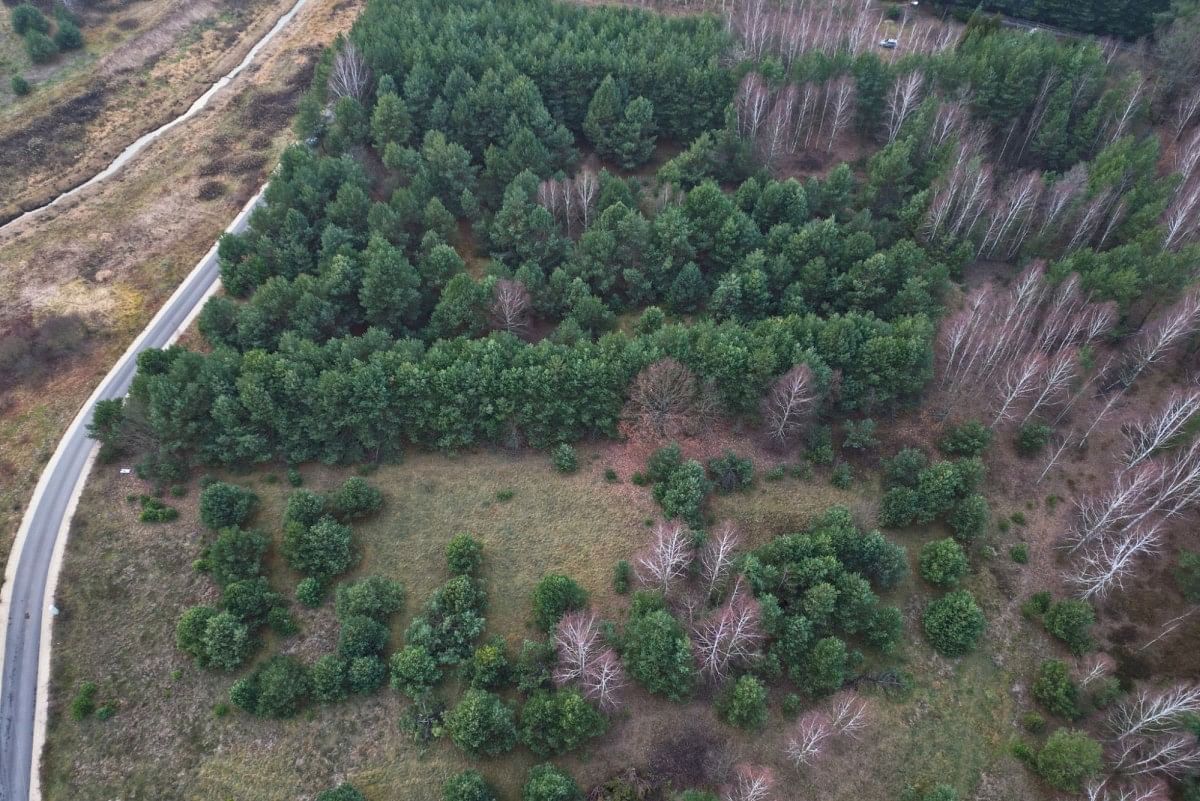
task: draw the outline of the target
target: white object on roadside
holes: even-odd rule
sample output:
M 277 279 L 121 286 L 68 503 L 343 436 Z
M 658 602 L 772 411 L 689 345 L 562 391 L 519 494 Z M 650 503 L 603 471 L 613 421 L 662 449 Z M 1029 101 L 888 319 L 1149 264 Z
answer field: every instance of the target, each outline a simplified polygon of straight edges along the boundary
M 120 468 L 120 474 L 122 475 L 126 475 L 131 473 L 132 472 L 131 468 Z

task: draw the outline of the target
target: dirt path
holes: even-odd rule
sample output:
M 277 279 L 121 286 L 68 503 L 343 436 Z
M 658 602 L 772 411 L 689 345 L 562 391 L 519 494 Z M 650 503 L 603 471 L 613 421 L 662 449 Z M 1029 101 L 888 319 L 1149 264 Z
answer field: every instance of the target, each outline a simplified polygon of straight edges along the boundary
M 6 560 L 12 539 L 39 472 L 69 422 L 94 385 L 262 181 L 290 136 L 290 120 L 322 46 L 350 27 L 359 10 L 360 0 L 310 0 L 293 21 L 207 110 L 163 136 L 119 174 L 29 222 L 16 225 L 0 241 L 0 296 L 6 299 L 0 315 L 6 351 L 0 353 L 0 376 L 9 376 L 9 387 L 0 385 L 0 552 Z
M 114 11 L 91 12 L 86 29 L 89 53 L 97 52 L 96 60 L 68 66 L 35 87 L 35 93 L 0 114 L 0 182 L 9 187 L 0 201 L 0 224 L 46 202 L 97 173 L 134 140 L 179 115 L 216 79 L 231 70 L 295 0 L 189 0 L 181 3 L 151 3 L 133 13 Z

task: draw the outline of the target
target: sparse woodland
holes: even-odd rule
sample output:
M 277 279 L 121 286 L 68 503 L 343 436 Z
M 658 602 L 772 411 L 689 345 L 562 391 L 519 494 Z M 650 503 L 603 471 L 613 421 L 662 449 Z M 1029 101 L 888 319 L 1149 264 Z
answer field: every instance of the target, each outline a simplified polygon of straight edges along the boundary
M 206 669 L 232 671 L 231 704 L 268 719 L 380 691 L 405 697 L 401 728 L 423 744 L 442 738 L 484 763 L 525 748 L 540 760 L 587 751 L 639 716 L 630 694 L 709 704 L 724 724 L 750 732 L 786 725 L 786 743 L 766 761 L 729 766 L 719 787 L 651 786 L 620 777 L 591 789 L 548 761 L 529 769 L 523 800 L 650 797 L 758 801 L 795 797 L 777 765 L 809 778 L 870 731 L 882 703 L 902 703 L 912 684 L 904 653 L 920 641 L 948 665 L 985 647 L 999 617 L 1063 652 L 1026 677 L 1026 716 L 1005 747 L 1044 791 L 1110 801 L 1200 798 L 1200 672 L 1151 676 L 1132 647 L 1106 653 L 1095 632 L 1129 586 L 1172 573 L 1188 603 L 1160 624 L 1159 638 L 1179 636 L 1200 597 L 1195 515 L 1200 502 L 1200 387 L 1193 372 L 1200 314 L 1200 97 L 1172 43 L 1193 19 L 1160 20 L 1157 48 L 1135 53 L 1112 42 L 1009 30 L 979 13 L 963 24 L 887 3 L 749 0 L 586 7 L 543 0 L 370 0 L 351 35 L 325 54 L 295 122 L 300 142 L 286 150 L 247 232 L 220 240 L 223 294 L 208 301 L 197 322 L 205 348 L 145 352 L 128 400 L 103 403 L 92 429 L 106 456 L 137 458 L 143 479 L 164 488 L 203 468 L 396 462 L 410 450 L 550 450 L 559 473 L 581 470 L 577 448 L 617 440 L 643 446 L 647 462 L 627 478 L 657 505 L 641 548 L 614 567 L 614 591 L 629 597 L 614 620 L 573 577 L 548 571 L 529 598 L 532 633 L 519 644 L 488 636 L 487 552 L 468 534 L 449 541 L 445 581 L 429 598 L 410 598 L 393 578 L 356 575 L 355 521 L 378 514 L 384 494 L 358 477 L 328 495 L 294 489 L 281 521 L 254 521 L 256 496 L 220 481 L 205 488 L 199 512 L 209 533 L 199 566 L 221 599 L 183 612 L 176 645 Z M 810 476 L 816 464 L 843 490 L 861 473 L 880 479 L 871 514 L 834 505 L 800 532 L 751 532 L 713 513 L 716 498 L 791 475 Z M 995 513 L 1065 484 L 1073 492 L 1023 604 L 981 601 L 970 576 L 996 554 L 988 537 L 1024 520 Z M 308 606 L 335 605 L 338 646 L 314 663 L 259 651 L 259 632 L 295 633 L 288 597 Z M 1101 34 L 1134 13 L 1129 3 L 1095 3 L 1076 15 L 1060 3 L 995 3 L 1005 11 Z M 733 449 L 704 459 L 696 442 L 733 430 L 776 467 L 767 472 Z M 249 524 L 283 527 L 278 555 L 301 580 L 295 588 L 272 585 L 269 540 Z M 471 769 L 445 783 L 446 801 L 495 797 L 483 776 Z M 895 786 L 894 799 L 953 801 L 969 787 Z M 896 592 L 912 570 L 932 595 L 916 609 Z M 992 491 L 988 471 L 1018 472 L 1019 500 Z M 421 609 L 396 643 L 389 622 L 406 605 Z M 1151 7 L 1138 6 L 1130 34 L 1154 31 Z M 944 529 L 910 554 L 897 537 Z M 369 798 L 347 784 L 320 798 Z M 1118 431 L 1120 448 L 1095 447 Z

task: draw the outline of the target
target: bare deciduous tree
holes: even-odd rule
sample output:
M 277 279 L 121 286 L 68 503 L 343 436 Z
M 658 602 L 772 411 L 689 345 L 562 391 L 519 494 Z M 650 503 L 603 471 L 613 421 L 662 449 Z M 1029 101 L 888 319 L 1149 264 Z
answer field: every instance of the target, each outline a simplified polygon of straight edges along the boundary
M 853 692 L 846 691 L 835 695 L 829 704 L 829 716 L 830 726 L 836 734 L 857 738 L 859 732 L 865 729 L 869 722 L 869 707 L 867 701 Z
M 1200 714 L 1200 685 L 1180 684 L 1164 690 L 1139 689 L 1114 707 L 1109 716 L 1109 723 L 1113 732 L 1120 739 L 1136 736 L 1166 733 L 1178 727 L 1187 715 Z
M 729 575 L 736 557 L 736 553 L 742 542 L 741 533 L 733 523 L 726 521 L 718 525 L 706 540 L 700 554 L 700 578 L 704 582 L 706 598 L 711 598 Z
M 589 668 L 580 681 L 584 696 L 596 701 L 603 711 L 612 712 L 622 705 L 622 690 L 629 684 L 619 657 L 612 649 L 605 649 L 589 662 Z
M 636 557 L 635 572 L 641 583 L 658 588 L 665 596 L 676 582 L 686 576 L 692 557 L 692 544 L 687 532 L 679 522 L 672 521 L 659 522 L 655 525 L 652 540 L 644 550 Z
M 690 369 L 673 358 L 666 357 L 647 366 L 634 378 L 624 416 L 636 428 L 648 435 L 659 438 L 674 437 L 704 427 L 715 412 L 715 400 L 710 388 L 702 385 Z
M 771 798 L 775 779 L 769 768 L 751 765 L 740 765 L 735 768 L 734 781 L 725 793 L 721 797 L 722 801 L 767 801 Z
M 1159 524 L 1126 529 L 1114 536 L 1095 539 L 1080 551 L 1075 566 L 1066 576 L 1068 583 L 1076 587 L 1082 598 L 1103 598 L 1114 589 L 1122 587 L 1124 582 L 1135 570 L 1137 560 L 1152 555 L 1158 551 L 1160 545 Z
M 695 627 L 692 639 L 697 659 L 702 673 L 711 678 L 718 679 L 724 678 L 732 667 L 745 664 L 755 656 L 764 637 L 761 625 L 761 610 L 758 603 L 750 594 L 739 587 L 732 594 L 728 601 L 704 619 Z
M 1079 685 L 1085 688 L 1111 675 L 1116 670 L 1116 663 L 1113 658 L 1102 652 L 1096 652 L 1083 659 L 1078 666 L 1077 672 Z
M 329 76 L 329 89 L 337 97 L 351 97 L 355 99 L 362 99 L 370 81 L 370 71 L 365 60 L 353 42 L 347 41 L 335 56 Z
M 495 285 L 490 309 L 493 327 L 519 335 L 527 331 L 529 322 L 530 294 L 522 282 L 508 279 L 498 279 Z
M 1168 399 L 1165 405 L 1150 417 L 1137 420 L 1125 427 L 1124 433 L 1127 444 L 1124 457 L 1126 467 L 1134 467 L 1152 455 L 1178 435 L 1190 419 L 1200 412 L 1200 390 L 1191 389 L 1174 392 Z
M 795 364 L 787 373 L 776 380 L 764 399 L 762 406 L 762 414 L 768 435 L 777 446 L 783 447 L 795 439 L 809 422 L 817 407 L 817 401 L 812 370 L 807 364 Z
M 918 70 L 913 71 L 895 81 L 892 89 L 888 96 L 886 128 L 889 143 L 895 142 L 903 125 L 920 103 L 924 84 L 924 74 Z
M 566 614 L 560 619 L 555 632 L 555 646 L 558 658 L 554 678 L 556 683 L 561 684 L 582 681 L 591 669 L 601 644 L 601 636 L 595 613 L 588 611 L 574 611 Z
M 828 744 L 829 739 L 833 736 L 833 730 L 825 713 L 813 711 L 803 715 L 797 723 L 786 745 L 785 754 L 797 767 L 810 766 L 820 758 Z

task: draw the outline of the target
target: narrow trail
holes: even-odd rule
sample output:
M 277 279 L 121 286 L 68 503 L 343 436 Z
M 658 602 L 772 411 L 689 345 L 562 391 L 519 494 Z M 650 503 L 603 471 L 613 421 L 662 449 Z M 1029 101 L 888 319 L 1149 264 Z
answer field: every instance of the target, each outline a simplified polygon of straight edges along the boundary
M 111 177 L 154 141 L 175 127 L 193 117 L 208 106 L 214 97 L 253 62 L 262 49 L 291 21 L 308 0 L 296 0 L 293 6 L 280 17 L 268 32 L 253 45 L 239 64 L 212 84 L 204 93 L 197 98 L 185 112 L 157 128 L 143 135 L 129 145 L 106 167 L 97 174 L 41 205 L 27 211 L 0 225 L 0 233 L 23 221 L 30 220 L 76 194 Z

